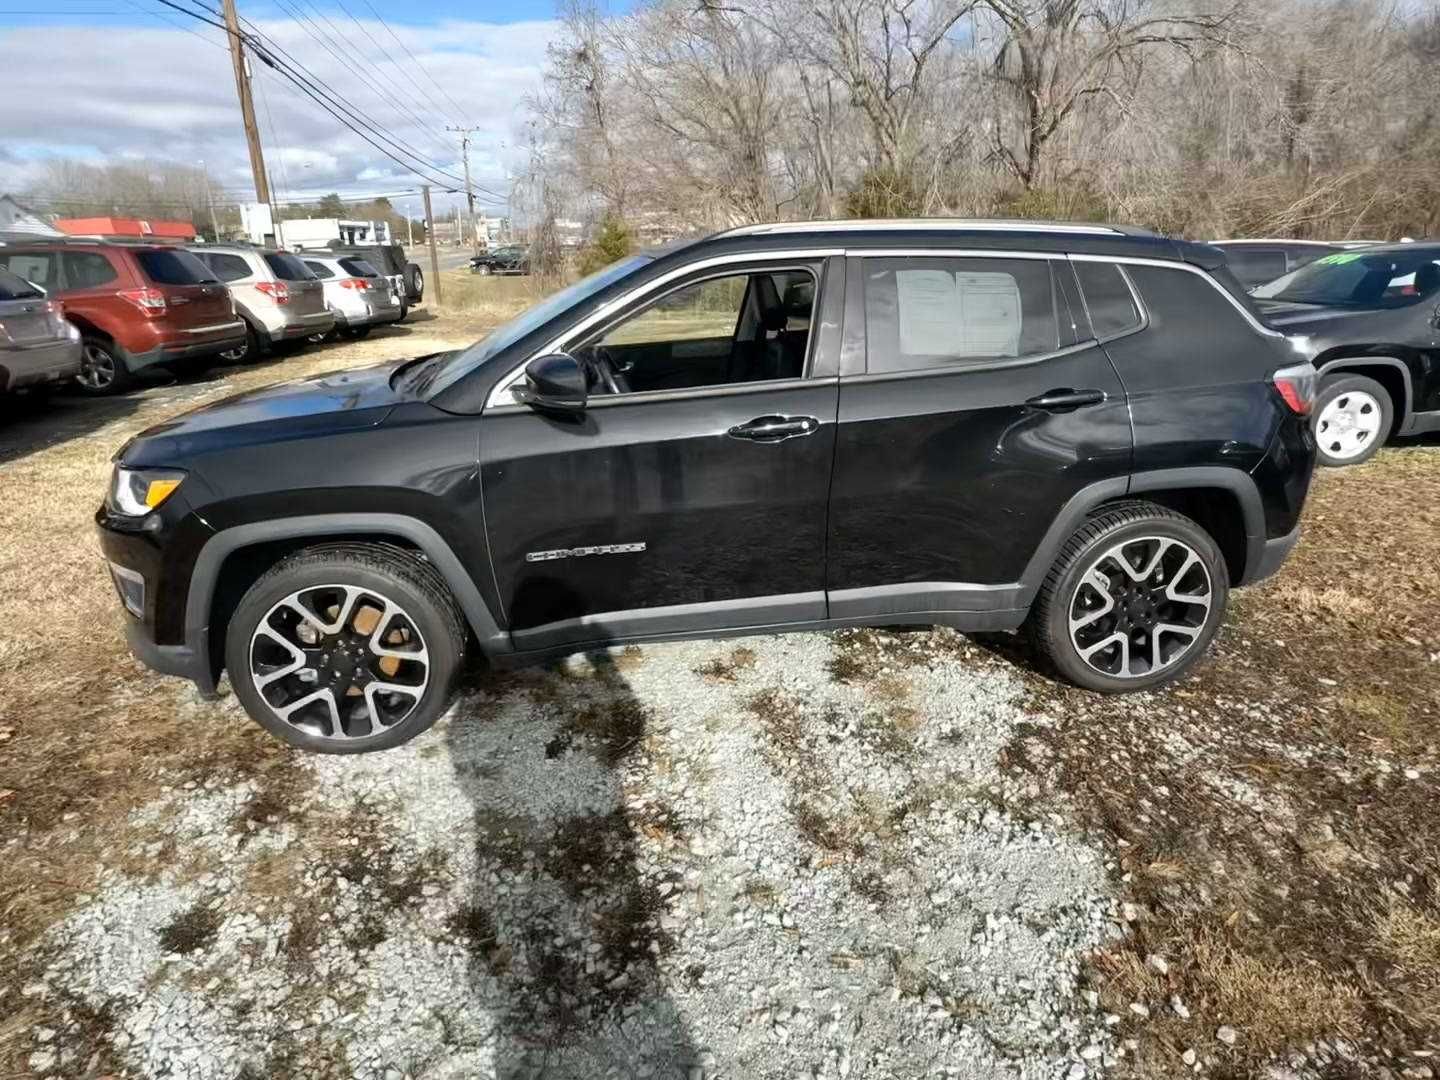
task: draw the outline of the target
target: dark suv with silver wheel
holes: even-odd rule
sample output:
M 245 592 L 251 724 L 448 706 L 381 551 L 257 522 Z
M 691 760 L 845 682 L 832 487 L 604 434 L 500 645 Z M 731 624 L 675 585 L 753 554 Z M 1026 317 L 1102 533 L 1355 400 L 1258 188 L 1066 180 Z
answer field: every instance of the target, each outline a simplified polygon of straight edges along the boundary
M 1024 630 L 1053 671 L 1104 692 L 1149 689 L 1179 677 L 1202 657 L 1222 619 L 1229 590 L 1272 574 L 1295 544 L 1316 451 L 1308 424 L 1315 371 L 1258 318 L 1217 250 L 1127 228 L 1016 222 L 815 223 L 747 227 L 622 261 L 554 295 L 469 348 L 280 385 L 203 408 L 145 433 L 122 448 L 98 525 L 137 655 L 212 692 L 223 671 L 255 720 L 295 745 L 335 753 L 396 746 L 440 716 L 466 653 L 503 667 L 629 642 L 881 624 L 944 624 L 964 630 Z

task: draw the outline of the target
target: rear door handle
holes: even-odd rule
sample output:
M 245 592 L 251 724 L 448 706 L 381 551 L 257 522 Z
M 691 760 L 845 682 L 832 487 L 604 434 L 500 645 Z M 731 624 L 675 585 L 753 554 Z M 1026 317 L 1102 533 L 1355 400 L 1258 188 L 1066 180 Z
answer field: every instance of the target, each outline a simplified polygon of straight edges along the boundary
M 820 426 L 818 419 L 813 417 L 796 417 L 780 415 L 764 415 L 728 429 L 728 435 L 733 438 L 766 443 L 778 443 L 788 439 L 812 435 Z
M 1071 410 L 1086 406 L 1101 404 L 1107 399 L 1107 393 L 1098 389 L 1083 389 L 1057 388 L 1026 400 L 1025 404 L 1030 407 L 1055 412 Z

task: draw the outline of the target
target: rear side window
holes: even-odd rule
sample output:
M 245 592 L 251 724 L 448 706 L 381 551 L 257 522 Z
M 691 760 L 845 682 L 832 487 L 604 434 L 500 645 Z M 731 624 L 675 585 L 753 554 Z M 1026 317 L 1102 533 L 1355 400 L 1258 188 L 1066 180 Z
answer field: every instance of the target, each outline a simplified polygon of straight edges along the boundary
M 0 254 L 0 264 L 14 274 L 46 289 L 53 289 L 58 285 L 57 257 L 54 253 L 46 252 Z
M 364 259 L 356 257 L 346 257 L 338 260 L 339 265 L 348 273 L 356 277 L 376 277 L 380 275 L 376 268 Z
M 74 289 L 85 289 L 101 287 L 118 279 L 118 273 L 106 257 L 98 252 L 62 252 L 62 260 L 67 288 Z
M 147 278 L 156 284 L 169 285 L 193 285 L 216 280 L 215 275 L 193 254 L 183 251 L 144 250 L 136 252 L 136 258 Z
M 1048 260 L 916 257 L 864 260 L 864 279 L 868 372 L 897 372 L 972 364 L 1042 355 L 1056 351 L 1060 344 L 1055 289 Z
M 1115 264 L 1076 260 L 1073 267 L 1080 284 L 1094 335 L 1101 339 L 1113 337 L 1138 328 L 1142 325 L 1142 317 L 1128 284 L 1120 268 Z
M 316 261 L 309 260 L 305 260 L 305 265 L 312 273 L 316 277 L 322 279 L 334 278 L 335 274 L 325 265 Z
M 201 258 L 221 281 L 226 282 L 238 281 L 251 276 L 252 272 L 250 265 L 243 257 L 222 253 L 204 253 Z
M 28 281 L 0 268 L 0 301 L 8 301 L 40 298 L 43 294 Z
M 302 260 L 288 253 L 281 252 L 277 253 L 264 253 L 263 258 L 277 278 L 288 281 L 302 281 L 315 280 L 315 276 L 310 271 Z
M 1279 249 L 1241 247 L 1226 249 L 1228 264 L 1238 279 L 1248 285 L 1260 284 L 1284 275 L 1289 269 L 1285 252 Z

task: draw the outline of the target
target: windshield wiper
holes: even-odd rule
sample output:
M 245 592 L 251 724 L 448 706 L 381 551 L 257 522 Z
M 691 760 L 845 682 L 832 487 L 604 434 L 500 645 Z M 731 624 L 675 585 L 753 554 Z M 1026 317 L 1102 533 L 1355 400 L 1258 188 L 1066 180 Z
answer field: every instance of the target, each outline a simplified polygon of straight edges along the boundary
M 438 352 L 419 357 L 407 362 L 396 369 L 392 376 L 391 383 L 393 389 L 409 393 L 422 394 L 438 373 L 444 366 L 444 361 L 452 354 L 448 352 Z

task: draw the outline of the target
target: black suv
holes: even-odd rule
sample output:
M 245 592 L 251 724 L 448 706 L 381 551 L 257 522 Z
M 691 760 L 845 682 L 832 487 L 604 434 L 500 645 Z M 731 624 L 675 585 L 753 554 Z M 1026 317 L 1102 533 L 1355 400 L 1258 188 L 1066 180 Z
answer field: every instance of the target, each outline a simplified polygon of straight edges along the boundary
M 439 717 L 467 649 L 502 667 L 618 643 L 869 624 L 943 624 L 969 631 L 1028 629 L 1041 655 L 1068 680 L 1102 691 L 1141 690 L 1175 679 L 1201 657 L 1221 621 L 1229 589 L 1273 573 L 1294 545 L 1316 453 L 1307 420 L 1315 372 L 1257 318 L 1218 250 L 1130 229 L 1014 222 L 818 223 L 748 227 L 621 261 L 541 302 L 470 348 L 254 391 L 166 422 L 124 445 L 98 523 L 137 655 L 160 671 L 187 676 L 211 693 L 223 668 L 251 716 L 296 746 L 340 753 L 396 746 Z
M 497 274 L 513 274 L 524 275 L 530 272 L 529 250 L 525 247 L 520 245 L 509 245 L 491 249 L 471 257 L 469 264 L 471 272 L 482 275 Z
M 1269 323 L 1288 334 L 1296 353 L 1314 362 L 1321 379 L 1313 421 L 1322 465 L 1354 465 L 1372 457 L 1390 436 L 1440 431 L 1440 243 L 1426 242 L 1379 246 L 1331 254 L 1254 291 L 1255 300 Z

